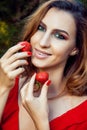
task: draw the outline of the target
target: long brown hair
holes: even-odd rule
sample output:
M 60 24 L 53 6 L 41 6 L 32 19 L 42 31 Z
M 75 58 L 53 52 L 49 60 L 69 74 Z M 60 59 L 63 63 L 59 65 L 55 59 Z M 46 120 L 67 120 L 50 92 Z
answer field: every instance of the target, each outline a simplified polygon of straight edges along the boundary
M 55 8 L 66 11 L 70 13 L 71 13 L 75 20 L 77 29 L 76 42 L 76 47 L 77 47 L 79 51 L 77 55 L 69 57 L 69 58 L 66 65 L 64 72 L 64 74 L 67 79 L 67 84 L 66 84 L 68 92 L 74 95 L 86 95 L 87 93 L 87 11 L 84 6 L 80 3 L 73 0 L 51 0 L 47 2 L 45 2 L 41 7 L 41 4 L 37 11 L 35 11 L 32 15 L 28 17 L 23 31 L 23 39 L 21 40 L 25 40 L 30 41 L 31 36 L 36 32 L 38 27 L 40 23 L 40 22 L 46 14 L 49 9 L 54 8 Z

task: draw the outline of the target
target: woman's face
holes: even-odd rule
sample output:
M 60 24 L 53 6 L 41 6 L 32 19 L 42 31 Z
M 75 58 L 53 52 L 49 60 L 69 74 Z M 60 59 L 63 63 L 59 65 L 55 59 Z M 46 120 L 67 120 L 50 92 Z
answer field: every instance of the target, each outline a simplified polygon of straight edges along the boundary
M 76 50 L 75 46 L 76 32 L 76 26 L 75 21 L 72 15 L 69 13 L 62 10 L 54 9 L 56 8 L 51 8 L 47 13 L 43 19 L 42 20 L 35 34 L 31 37 L 30 42 L 31 42 L 33 55 L 32 56 L 32 62 L 36 67 L 41 68 L 50 68 L 55 67 L 57 68 L 62 67 L 64 68 L 68 58 L 70 55 L 74 55 L 74 53 Z

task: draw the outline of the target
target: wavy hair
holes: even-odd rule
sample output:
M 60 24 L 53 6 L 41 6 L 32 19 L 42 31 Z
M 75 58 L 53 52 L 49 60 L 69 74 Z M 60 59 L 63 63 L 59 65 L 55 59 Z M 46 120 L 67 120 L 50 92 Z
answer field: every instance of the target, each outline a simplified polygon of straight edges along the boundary
M 78 54 L 74 56 L 70 56 L 65 67 L 64 74 L 64 75 L 67 79 L 66 87 L 65 90 L 67 87 L 68 92 L 72 94 L 72 95 L 76 95 L 80 96 L 83 95 L 87 95 L 87 11 L 85 7 L 80 2 L 73 0 L 50 0 L 40 5 L 40 6 L 32 15 L 28 17 L 22 34 L 23 38 L 22 40 L 25 40 L 30 41 L 30 39 L 35 32 L 36 32 L 38 27 L 40 23 L 40 22 L 46 14 L 49 9 L 54 8 L 58 9 L 63 10 L 70 13 L 73 17 L 75 21 L 76 25 L 76 47 L 78 48 L 79 52 Z

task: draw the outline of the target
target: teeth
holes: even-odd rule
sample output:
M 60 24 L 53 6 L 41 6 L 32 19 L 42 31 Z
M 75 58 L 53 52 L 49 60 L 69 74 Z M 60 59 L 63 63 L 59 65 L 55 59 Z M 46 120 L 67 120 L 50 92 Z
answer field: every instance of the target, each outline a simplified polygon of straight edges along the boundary
M 36 49 L 35 52 L 35 56 L 38 58 L 42 58 L 40 59 L 48 57 L 48 54 L 47 54 Z
M 42 56 L 46 56 L 48 54 L 46 54 L 39 52 L 38 54 Z

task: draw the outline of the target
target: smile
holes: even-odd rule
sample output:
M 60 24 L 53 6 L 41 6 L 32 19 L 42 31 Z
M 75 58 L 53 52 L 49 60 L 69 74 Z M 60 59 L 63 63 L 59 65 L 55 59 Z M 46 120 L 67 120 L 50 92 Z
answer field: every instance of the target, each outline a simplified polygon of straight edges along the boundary
M 34 49 L 34 56 L 40 59 L 48 58 L 51 54 L 48 53 L 37 49 Z

